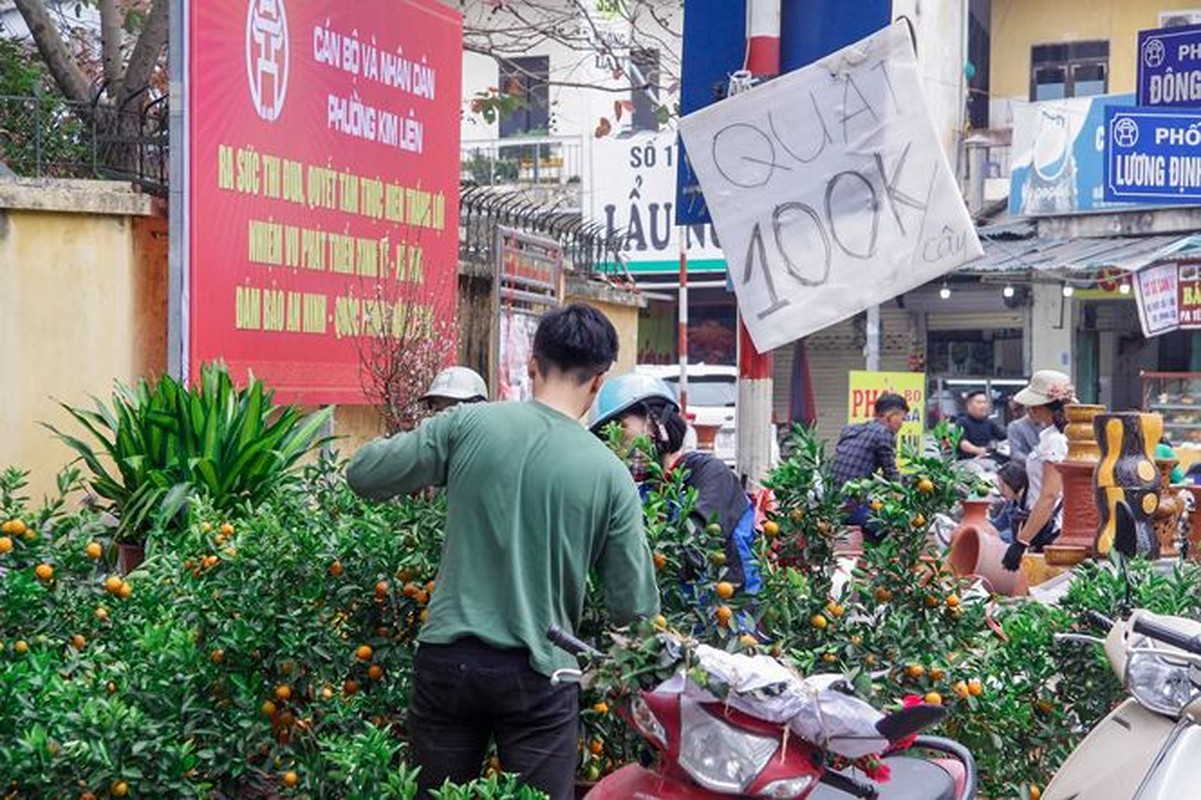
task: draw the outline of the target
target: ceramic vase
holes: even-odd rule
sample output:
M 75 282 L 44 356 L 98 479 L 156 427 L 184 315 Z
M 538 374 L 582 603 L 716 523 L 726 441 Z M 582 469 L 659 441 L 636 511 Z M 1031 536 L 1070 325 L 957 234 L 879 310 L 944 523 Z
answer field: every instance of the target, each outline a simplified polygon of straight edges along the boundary
M 1160 474 L 1154 459 L 1154 452 L 1163 432 L 1163 420 L 1159 414 L 1132 413 L 1100 414 L 1094 418 L 1094 427 L 1101 455 L 1095 474 L 1094 484 L 1100 520 L 1096 541 L 1096 551 L 1104 556 L 1112 549 L 1115 531 L 1117 505 L 1125 501 L 1134 516 L 1139 553 L 1155 557 L 1159 549 L 1153 519 L 1159 505 Z
M 1024 595 L 1028 592 L 1026 578 L 1020 571 L 1010 572 L 1001 565 L 1008 546 L 998 535 L 988 519 L 987 512 L 990 502 L 986 500 L 968 500 L 963 502 L 964 513 L 963 520 L 952 534 L 948 559 L 952 572 L 958 577 L 977 576 L 985 579 L 995 593 L 1011 596 Z

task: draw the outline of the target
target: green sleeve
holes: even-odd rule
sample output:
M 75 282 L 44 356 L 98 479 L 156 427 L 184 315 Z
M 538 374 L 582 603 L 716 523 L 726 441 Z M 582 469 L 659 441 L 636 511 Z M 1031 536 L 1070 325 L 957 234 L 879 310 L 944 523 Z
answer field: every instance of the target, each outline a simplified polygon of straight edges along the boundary
M 603 587 L 606 608 L 614 624 L 620 627 L 629 624 L 639 617 L 650 617 L 659 613 L 659 591 L 655 580 L 653 563 L 643 526 L 643 512 L 637 489 L 632 482 L 621 488 L 609 521 L 609 530 L 597 565 Z
M 359 450 L 351 460 L 347 468 L 347 481 L 352 490 L 368 499 L 381 500 L 409 493 L 430 486 L 441 486 L 446 484 L 448 459 L 453 435 L 459 415 L 452 411 L 440 414 L 421 424 L 415 431 L 374 440 Z

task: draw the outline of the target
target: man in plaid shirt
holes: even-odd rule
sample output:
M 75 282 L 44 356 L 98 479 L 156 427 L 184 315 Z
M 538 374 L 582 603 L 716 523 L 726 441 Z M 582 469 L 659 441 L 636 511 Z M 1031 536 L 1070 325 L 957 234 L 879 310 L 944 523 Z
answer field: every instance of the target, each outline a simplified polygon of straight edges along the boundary
M 884 393 L 875 402 L 875 419 L 868 422 L 844 427 L 837 445 L 833 466 L 835 485 L 840 489 L 848 483 L 867 478 L 879 472 L 888 480 L 899 480 L 899 474 L 896 462 L 896 436 L 910 411 L 907 402 L 900 394 Z M 869 524 L 870 508 L 853 502 L 848 509 L 847 523 L 861 527 L 870 540 L 879 541 L 878 531 Z

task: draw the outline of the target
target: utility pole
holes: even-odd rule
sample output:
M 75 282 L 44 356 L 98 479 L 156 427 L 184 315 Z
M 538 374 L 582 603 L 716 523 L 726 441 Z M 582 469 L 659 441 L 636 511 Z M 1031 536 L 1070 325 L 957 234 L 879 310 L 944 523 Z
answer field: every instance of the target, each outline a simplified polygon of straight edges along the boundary
M 773 362 L 771 353 L 758 353 L 740 317 L 738 327 L 738 353 L 739 385 L 737 407 L 737 471 L 746 481 L 748 488 L 757 487 L 768 472 L 771 450 L 773 391 Z M 781 0 L 747 0 L 747 34 L 748 42 L 746 68 L 756 78 L 774 78 L 780 71 Z
M 679 381 L 679 402 L 681 414 L 687 414 L 688 387 L 688 309 L 687 240 L 688 230 L 686 226 L 678 226 L 679 244 L 679 267 L 677 352 L 680 372 Z

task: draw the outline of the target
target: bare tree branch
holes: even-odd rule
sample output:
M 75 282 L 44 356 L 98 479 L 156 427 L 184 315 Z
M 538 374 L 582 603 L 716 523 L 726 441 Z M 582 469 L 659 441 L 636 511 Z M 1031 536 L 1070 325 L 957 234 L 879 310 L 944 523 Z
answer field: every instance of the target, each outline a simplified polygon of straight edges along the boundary
M 15 0 L 15 4 L 31 33 L 42 58 L 60 90 L 68 99 L 82 103 L 89 103 L 94 99 L 91 84 L 69 51 L 48 12 L 44 0 Z
M 420 260 L 415 263 L 394 265 L 392 273 L 360 282 L 363 305 L 363 329 L 355 338 L 364 395 L 380 415 L 388 435 L 411 429 L 427 412 L 420 399 L 438 372 L 454 362 L 459 314 L 429 305 L 443 298 L 452 303 L 458 292 L 458 265 L 421 264 Z M 407 236 L 407 248 L 420 250 L 425 229 L 409 229 Z
M 512 63 L 508 58 L 486 50 L 470 47 L 465 44 L 463 50 L 490 57 L 520 75 L 531 79 L 552 88 L 576 88 L 593 90 L 603 92 L 624 94 L 629 92 L 632 88 L 636 90 L 646 90 L 658 88 L 656 85 L 648 83 L 631 86 L 627 85 L 607 86 L 599 85 L 594 82 L 582 82 L 558 80 L 526 69 L 519 64 Z
M 122 90 L 118 98 L 118 107 L 124 109 L 127 103 L 137 95 L 145 90 L 150 83 L 168 38 L 168 0 L 154 0 L 129 60 L 122 83 Z

